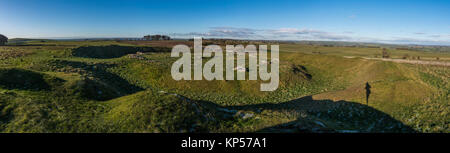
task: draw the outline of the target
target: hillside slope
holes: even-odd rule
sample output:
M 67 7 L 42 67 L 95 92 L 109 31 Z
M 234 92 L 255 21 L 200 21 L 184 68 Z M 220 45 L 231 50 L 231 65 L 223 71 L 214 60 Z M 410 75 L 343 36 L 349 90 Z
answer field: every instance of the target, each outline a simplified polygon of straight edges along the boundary
M 170 68 L 175 59 L 165 50 L 147 50 L 141 53 L 142 46 L 132 47 L 128 43 L 122 47 L 110 45 L 122 45 L 118 42 L 44 42 L 58 44 L 54 46 L 27 46 L 1 47 L 0 54 L 4 59 L 0 63 L 0 132 L 446 132 L 450 132 L 449 121 L 449 97 L 450 85 L 448 81 L 450 73 L 448 67 L 405 64 L 356 58 L 352 59 L 330 55 L 305 54 L 296 52 L 280 52 L 280 86 L 275 92 L 262 92 L 258 90 L 262 81 L 176 81 L 171 78 Z M 367 106 L 364 87 L 367 81 L 372 87 L 372 92 Z M 115 48 L 114 53 L 109 53 L 110 48 Z M 83 45 L 97 46 L 92 49 Z M 24 54 L 9 54 L 18 51 Z

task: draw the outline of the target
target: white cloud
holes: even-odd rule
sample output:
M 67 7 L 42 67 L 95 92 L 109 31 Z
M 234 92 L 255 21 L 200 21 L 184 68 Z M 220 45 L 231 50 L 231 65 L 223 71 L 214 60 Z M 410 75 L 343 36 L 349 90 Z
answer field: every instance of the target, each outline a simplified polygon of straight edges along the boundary
M 274 29 L 254 29 L 248 28 L 226 27 L 211 27 L 207 32 L 203 32 L 177 33 L 171 35 L 174 36 L 191 37 L 198 36 L 208 38 L 220 38 L 243 39 L 251 39 L 274 40 L 304 40 L 327 41 L 340 41 L 363 42 L 388 43 L 397 44 L 418 44 L 441 45 L 450 45 L 450 35 L 431 35 L 424 33 L 417 32 L 413 34 L 421 35 L 425 35 L 434 39 L 400 37 L 382 38 L 365 37 L 357 36 L 352 32 L 337 33 L 311 29 L 284 28 Z
M 296 28 L 279 28 L 281 29 L 271 30 L 265 30 L 268 32 L 274 34 L 309 34 L 320 33 L 324 33 L 323 31 L 308 29 L 304 29 L 300 30 Z
M 175 33 L 171 35 L 176 36 L 186 36 L 191 37 L 195 36 L 206 37 L 210 37 L 229 38 L 234 38 L 249 39 L 256 38 L 260 38 L 264 37 L 260 35 L 257 32 L 261 30 L 246 28 L 226 27 L 211 27 L 208 32 L 201 33 L 201 32 L 180 33 Z

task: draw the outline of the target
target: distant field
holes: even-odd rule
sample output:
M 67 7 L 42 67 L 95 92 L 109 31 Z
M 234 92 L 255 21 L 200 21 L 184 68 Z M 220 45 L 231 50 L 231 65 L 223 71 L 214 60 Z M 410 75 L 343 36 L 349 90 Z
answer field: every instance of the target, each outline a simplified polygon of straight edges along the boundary
M 441 132 L 450 133 L 449 115 L 450 67 L 399 63 L 361 58 L 345 58 L 349 56 L 373 58 L 381 56 L 382 48 L 331 47 L 286 43 L 280 44 L 280 87 L 275 92 L 260 92 L 259 87 L 262 81 L 174 81 L 170 74 L 171 65 L 176 59 L 170 57 L 170 47 L 177 44 L 186 44 L 191 46 L 193 42 L 183 41 L 63 41 L 41 40 L 22 43 L 18 46 L 0 46 L 0 111 L 0 132 Z M 402 58 L 406 53 L 410 56 L 420 56 L 420 60 L 431 60 L 450 61 L 450 53 L 401 50 L 388 49 L 392 58 Z M 367 81 L 372 87 L 372 93 L 368 105 L 366 104 L 364 86 Z
M 375 57 L 381 58 L 382 54 L 382 48 L 373 48 L 351 47 L 331 47 L 319 46 L 299 44 L 282 44 L 280 50 L 288 52 L 298 52 L 312 54 L 332 55 L 343 56 L 349 56 L 364 57 L 377 58 Z M 408 50 L 386 49 L 390 54 L 392 58 L 400 59 L 407 55 L 411 58 L 413 57 L 417 58 L 418 56 L 423 60 L 436 60 L 437 57 L 439 60 L 450 61 L 450 52 L 443 52 L 421 51 Z
M 287 52 L 297 52 L 311 54 L 331 55 L 344 56 L 368 57 L 373 58 L 381 58 L 382 54 L 382 47 L 348 47 L 332 46 L 334 47 L 315 45 L 298 44 L 292 43 L 280 43 L 280 51 Z M 85 46 L 89 45 L 93 46 L 106 45 L 120 45 L 143 46 L 166 47 L 172 47 L 179 44 L 184 44 L 190 46 L 194 46 L 192 41 L 179 40 L 165 41 L 103 41 L 99 40 L 81 41 L 64 41 L 42 40 L 35 40 L 33 41 L 27 41 L 26 44 L 29 45 L 36 45 L 59 46 Z M 424 51 L 420 51 L 404 49 L 388 49 L 387 50 L 391 56 L 391 58 L 397 59 L 401 59 L 407 55 L 409 59 L 420 57 L 421 60 L 437 60 L 450 61 L 450 52 Z M 214 41 L 208 40 L 203 40 L 204 45 L 210 44 L 214 44 Z M 255 44 L 262 44 L 260 41 Z

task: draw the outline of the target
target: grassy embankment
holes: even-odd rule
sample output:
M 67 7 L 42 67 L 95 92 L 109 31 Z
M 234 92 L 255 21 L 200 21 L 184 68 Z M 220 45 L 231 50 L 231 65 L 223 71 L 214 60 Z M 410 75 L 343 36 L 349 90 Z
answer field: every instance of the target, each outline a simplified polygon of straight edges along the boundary
M 170 66 L 176 59 L 170 57 L 168 50 L 160 47 L 151 48 L 152 44 L 146 46 L 112 41 L 91 41 L 71 42 L 49 41 L 29 42 L 30 46 L 15 46 L 1 47 L 0 77 L 0 131 L 5 132 L 258 132 L 311 132 L 348 130 L 362 132 L 449 132 L 448 102 L 449 76 L 448 67 L 412 65 L 361 59 L 348 59 L 340 56 L 370 56 L 381 53 L 380 49 L 362 48 L 329 47 L 281 45 L 280 86 L 276 92 L 259 92 L 260 81 L 174 81 L 170 75 Z M 364 82 L 369 82 L 373 88 L 368 107 L 364 99 Z M 138 51 L 149 52 L 130 59 L 127 55 Z M 418 56 L 433 58 L 436 54 L 418 52 Z M 320 50 L 321 54 L 310 54 L 309 50 Z M 392 51 L 393 56 L 402 55 L 404 51 L 399 53 Z M 96 47 L 95 46 L 118 45 L 123 46 Z M 417 53 L 412 50 L 409 54 Z

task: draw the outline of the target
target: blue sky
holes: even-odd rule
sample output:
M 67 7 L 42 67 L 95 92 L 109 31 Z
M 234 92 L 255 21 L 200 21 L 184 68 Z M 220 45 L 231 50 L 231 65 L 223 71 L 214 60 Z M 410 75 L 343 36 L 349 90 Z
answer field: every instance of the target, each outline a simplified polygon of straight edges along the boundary
M 197 36 L 221 38 L 297 40 L 323 40 L 350 41 L 427 44 L 450 45 L 450 1 L 430 0 L 307 0 L 294 0 L 290 1 L 276 0 L 248 0 L 244 1 L 226 0 L 179 0 L 175 1 L 125 0 L 0 0 L 0 33 L 12 38 L 78 38 L 101 37 L 140 37 L 146 34 L 166 34 L 176 37 L 188 37 Z

